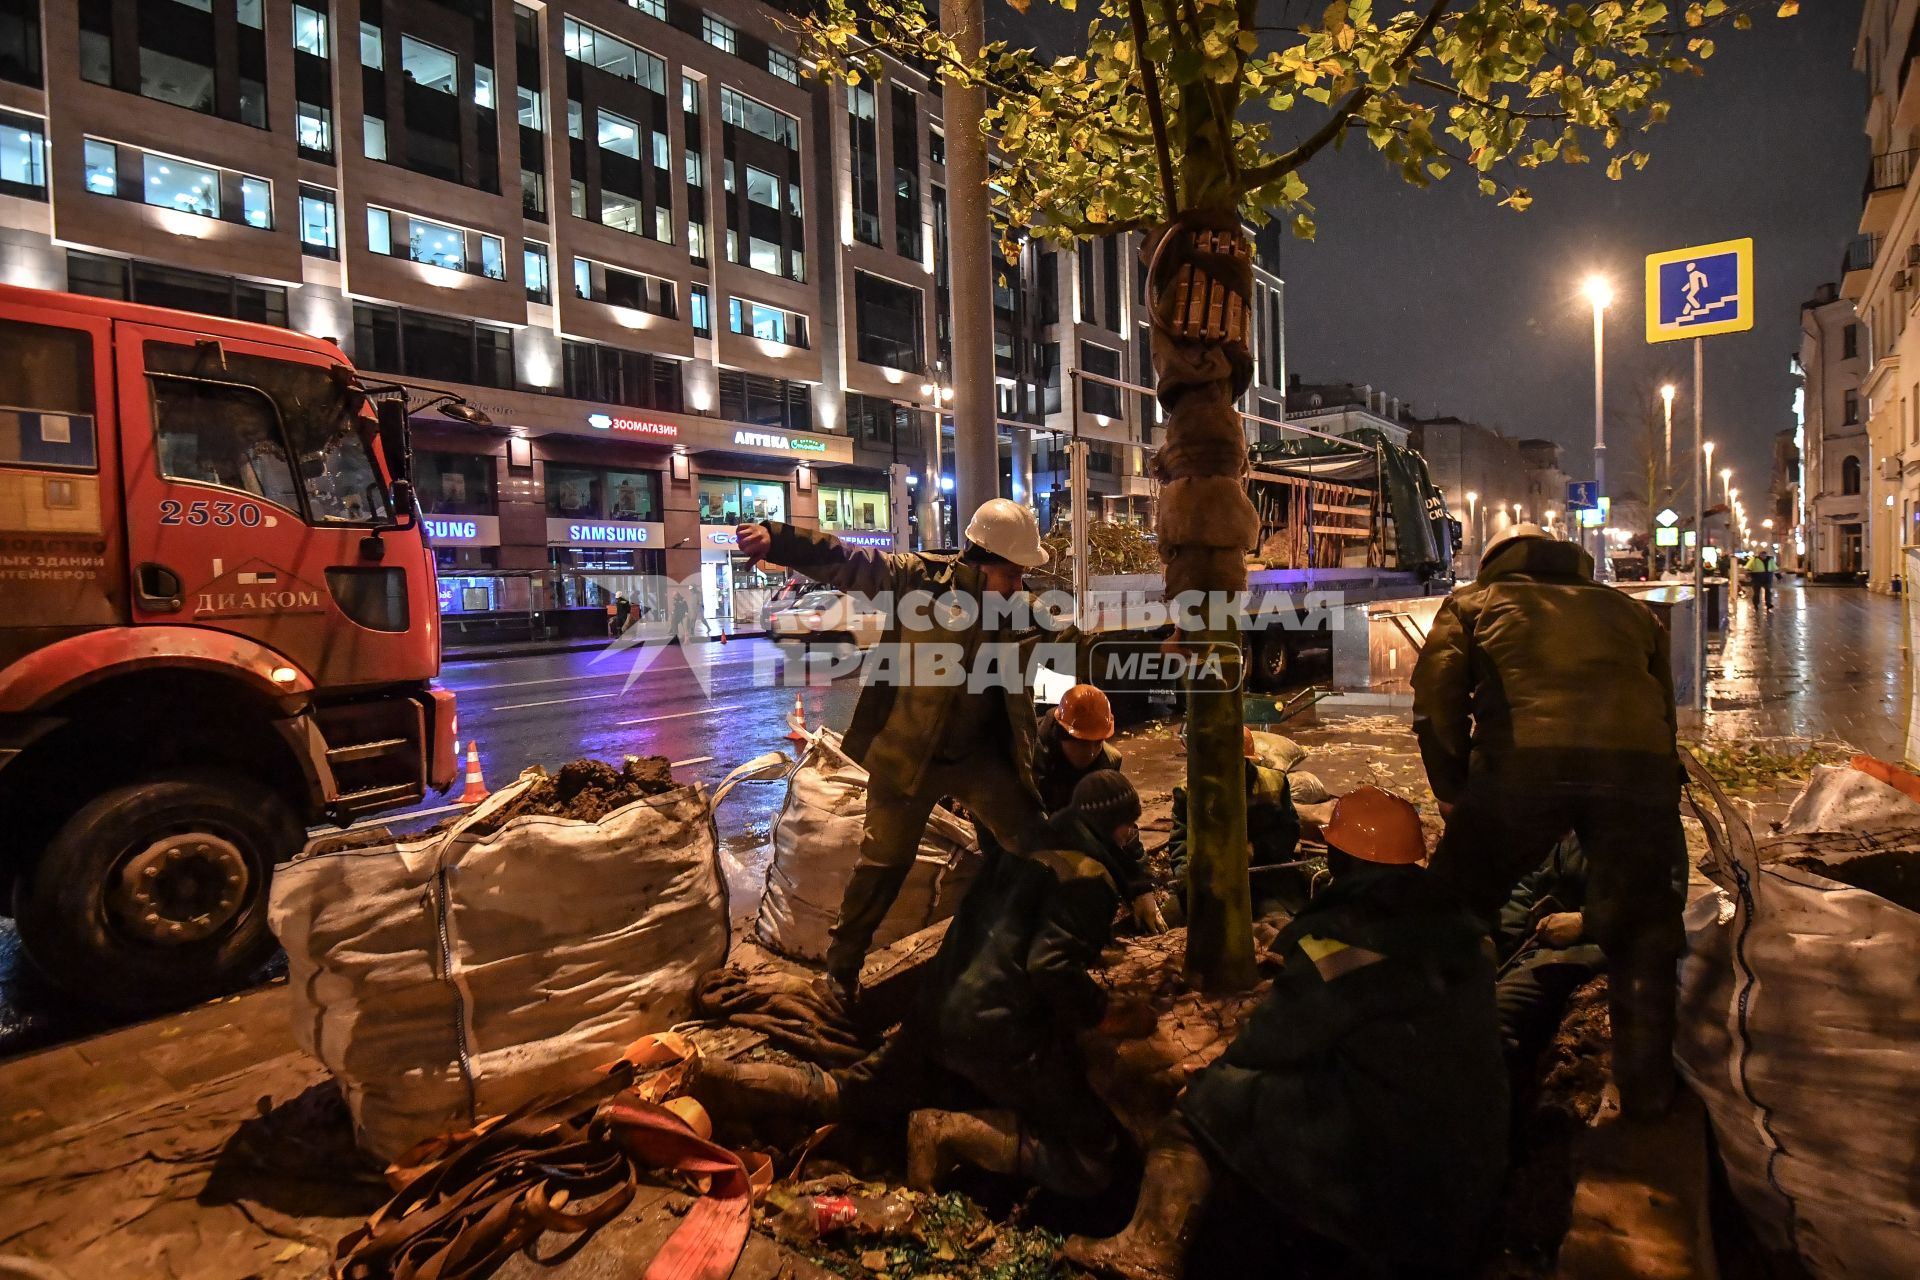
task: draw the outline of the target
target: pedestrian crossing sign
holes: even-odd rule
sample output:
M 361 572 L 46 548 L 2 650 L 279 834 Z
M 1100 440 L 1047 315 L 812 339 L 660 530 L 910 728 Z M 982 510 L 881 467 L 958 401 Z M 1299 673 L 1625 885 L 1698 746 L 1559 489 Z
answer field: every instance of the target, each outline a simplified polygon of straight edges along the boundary
M 1649 255 L 1645 261 L 1647 342 L 1653 343 L 1750 330 L 1754 325 L 1753 241 L 1745 238 Z

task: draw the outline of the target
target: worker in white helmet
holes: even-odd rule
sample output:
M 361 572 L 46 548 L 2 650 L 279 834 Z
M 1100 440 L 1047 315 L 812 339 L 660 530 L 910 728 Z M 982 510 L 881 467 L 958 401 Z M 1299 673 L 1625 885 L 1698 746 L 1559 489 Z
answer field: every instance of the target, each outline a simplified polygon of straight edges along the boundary
M 908 875 L 931 809 L 944 796 L 955 796 L 1008 850 L 1027 852 L 1046 818 L 1032 771 L 1037 719 L 1025 679 L 971 682 L 963 678 L 922 681 L 914 650 L 935 644 L 960 657 L 965 672 L 991 660 L 1005 667 L 1017 638 L 1007 629 L 1008 608 L 994 606 L 1022 592 L 1024 573 L 1048 562 L 1035 517 L 1026 507 L 999 497 L 981 505 L 967 525 L 962 553 L 889 553 L 849 547 L 830 535 L 777 522 L 742 524 L 736 530 L 740 552 L 751 558 L 772 560 L 830 585 L 875 598 L 889 593 L 894 600 L 883 644 L 901 678 L 865 682 L 843 746 L 869 773 L 868 801 L 859 858 L 845 890 L 827 961 L 828 978 L 839 996 L 851 1002 L 867 950 Z M 899 607 L 917 593 L 939 607 Z

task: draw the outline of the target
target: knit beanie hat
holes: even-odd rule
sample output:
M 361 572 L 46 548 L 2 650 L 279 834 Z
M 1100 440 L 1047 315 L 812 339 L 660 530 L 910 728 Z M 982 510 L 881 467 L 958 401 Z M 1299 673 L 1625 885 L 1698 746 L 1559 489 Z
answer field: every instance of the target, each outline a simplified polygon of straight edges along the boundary
M 1132 783 L 1119 770 L 1101 769 L 1088 774 L 1074 788 L 1070 806 L 1077 816 L 1100 832 L 1109 831 L 1117 826 L 1137 822 L 1142 812 L 1140 800 Z

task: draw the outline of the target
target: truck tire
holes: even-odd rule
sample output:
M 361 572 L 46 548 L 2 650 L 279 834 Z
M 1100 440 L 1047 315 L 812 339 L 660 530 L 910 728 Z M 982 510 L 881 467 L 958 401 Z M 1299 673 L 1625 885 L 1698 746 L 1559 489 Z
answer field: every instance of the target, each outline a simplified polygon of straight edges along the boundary
M 273 954 L 277 944 L 267 926 L 268 893 L 274 863 L 298 852 L 305 833 L 288 806 L 274 793 L 239 776 L 181 772 L 111 789 L 86 803 L 64 822 L 14 888 L 14 915 L 27 956 L 49 981 L 83 1000 L 128 1012 L 183 1005 L 237 988 Z

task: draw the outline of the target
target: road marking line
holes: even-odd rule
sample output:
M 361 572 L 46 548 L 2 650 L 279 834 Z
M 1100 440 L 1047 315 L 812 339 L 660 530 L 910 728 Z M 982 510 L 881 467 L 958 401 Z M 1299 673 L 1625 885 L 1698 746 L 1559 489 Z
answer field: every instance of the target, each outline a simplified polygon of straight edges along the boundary
M 664 721 L 736 710 L 745 709 L 744 703 L 731 705 L 715 706 L 676 713 L 671 713 L 645 718 L 616 722 L 616 727 L 627 727 Z
M 679 768 L 713 761 L 714 757 L 709 755 L 670 762 L 670 768 Z
M 542 707 L 589 700 L 595 700 L 620 697 L 620 691 L 600 694 L 584 695 L 565 698 L 532 702 L 523 704 L 509 704 L 491 708 L 495 712 Z

